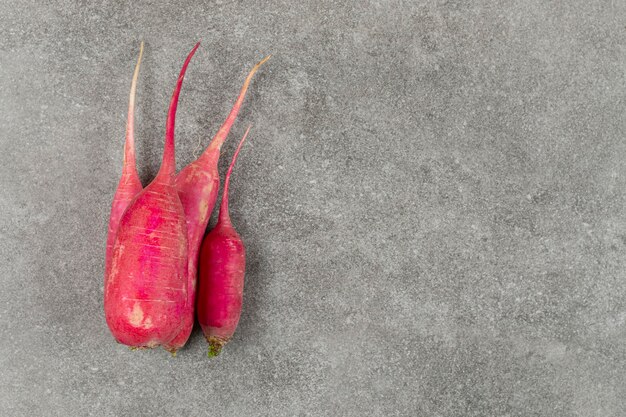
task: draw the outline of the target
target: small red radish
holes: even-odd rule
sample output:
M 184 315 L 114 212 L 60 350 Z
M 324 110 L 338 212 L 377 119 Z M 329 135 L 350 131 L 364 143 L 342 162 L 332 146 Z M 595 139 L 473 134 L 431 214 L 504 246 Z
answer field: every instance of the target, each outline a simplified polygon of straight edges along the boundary
M 236 150 L 226 175 L 222 200 L 217 225 L 207 235 L 203 241 L 200 254 L 198 309 L 198 319 L 209 346 L 209 357 L 215 356 L 219 354 L 223 345 L 227 343 L 233 335 L 238 324 L 242 306 L 245 269 L 245 248 L 240 237 L 231 224 L 228 207 L 228 198 L 230 177 L 238 155 L 251 127 L 248 127 Z
M 121 218 L 114 242 L 110 268 L 105 280 L 104 306 L 107 323 L 114 337 L 121 343 L 134 347 L 154 347 L 160 345 L 167 346 L 181 330 L 183 323 L 182 318 L 188 302 L 187 292 L 188 242 L 184 210 L 175 185 L 175 143 L 174 136 L 176 111 L 181 87 L 188 64 L 198 47 L 198 42 L 186 58 L 179 76 L 170 103 L 166 125 L 165 143 L 161 167 L 155 179 L 133 199 Z
M 170 343 L 169 350 L 175 350 L 183 346 L 188 339 L 194 325 L 194 311 L 196 291 L 196 281 L 199 249 L 211 214 L 216 202 L 219 184 L 218 162 L 221 148 L 237 116 L 252 78 L 262 64 L 272 56 L 268 56 L 255 65 L 249 73 L 231 110 L 225 121 L 207 148 L 199 158 L 188 165 L 176 177 L 176 186 L 185 211 L 187 224 L 189 247 L 188 303 L 189 309 L 184 314 L 184 325 L 179 335 Z
M 105 261 L 105 277 L 109 274 L 113 246 L 120 219 L 131 201 L 141 190 L 142 186 L 136 168 L 134 138 L 134 111 L 137 82 L 143 51 L 144 43 L 141 41 L 139 56 L 135 68 L 132 80 L 130 94 L 126 130 L 126 134 L 122 175 L 113 199 L 109 223 L 107 241 Z

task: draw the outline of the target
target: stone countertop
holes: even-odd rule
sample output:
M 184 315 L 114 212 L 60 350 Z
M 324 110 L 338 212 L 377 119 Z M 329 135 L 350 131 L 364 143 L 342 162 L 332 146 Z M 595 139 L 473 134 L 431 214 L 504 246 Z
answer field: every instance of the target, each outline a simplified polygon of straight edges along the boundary
M 464 1 L 296 2 L 163 1 L 159 2 L 40 2 L 20 0 L 0 3 L 0 414 L 4 416 L 414 416 L 624 416 L 626 399 L 626 2 Z M 238 139 L 250 123 L 254 126 L 233 175 L 230 206 L 233 222 L 248 247 L 244 308 L 238 332 L 219 358 L 207 359 L 205 342 L 197 329 L 175 359 L 163 350 L 133 352 L 113 341 L 102 315 L 104 248 L 110 203 L 120 174 L 128 90 L 140 40 L 147 42 L 137 95 L 137 160 L 144 185 L 154 176 L 160 163 L 167 105 L 181 63 L 197 39 L 203 42 L 185 77 L 176 129 L 178 167 L 190 162 L 209 141 L 225 117 L 250 67 L 269 52 L 274 56 L 257 74 L 219 163 L 222 176 Z

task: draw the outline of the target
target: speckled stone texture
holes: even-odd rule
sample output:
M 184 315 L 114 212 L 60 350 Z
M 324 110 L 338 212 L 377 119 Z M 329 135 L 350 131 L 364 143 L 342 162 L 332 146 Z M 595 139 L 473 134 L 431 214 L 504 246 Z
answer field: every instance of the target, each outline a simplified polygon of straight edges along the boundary
M 85 2 L 32 0 L 0 2 L 0 416 L 535 416 L 618 417 L 626 415 L 626 4 L 617 0 L 423 1 L 229 1 Z M 244 310 L 237 334 L 218 359 L 207 359 L 205 342 L 198 330 L 176 358 L 161 350 L 132 352 L 113 341 L 105 324 L 103 310 L 104 249 L 110 202 L 120 174 L 128 92 L 141 38 L 147 43 L 138 88 L 137 126 L 138 164 L 144 184 L 151 180 L 160 164 L 167 104 L 183 58 L 198 39 L 203 41 L 183 85 L 177 128 L 177 161 L 180 168 L 199 154 L 226 115 L 250 67 L 268 53 L 275 54 L 257 76 L 219 164 L 222 176 L 238 139 L 249 123 L 255 125 L 232 178 L 231 215 L 249 250 Z

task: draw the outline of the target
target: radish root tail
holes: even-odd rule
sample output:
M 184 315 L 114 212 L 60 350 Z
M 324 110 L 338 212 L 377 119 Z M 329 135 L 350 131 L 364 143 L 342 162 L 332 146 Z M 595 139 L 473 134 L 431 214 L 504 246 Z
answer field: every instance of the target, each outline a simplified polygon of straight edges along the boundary
M 223 221 L 230 224 L 230 218 L 228 204 L 230 179 L 232 172 L 240 151 L 248 135 L 252 125 L 249 125 L 238 145 L 235 152 L 230 164 L 225 178 L 225 182 L 223 191 L 222 200 L 220 207 L 220 212 L 218 218 L 219 221 Z
M 160 172 L 166 173 L 173 176 L 175 171 L 175 146 L 174 142 L 175 120 L 179 97 L 184 77 L 188 66 L 193 56 L 200 45 L 199 41 L 188 55 L 180 71 L 174 91 L 171 98 L 166 124 L 166 133 L 165 144 Z
M 128 166 L 134 169 L 135 161 L 134 129 L 134 119 L 135 101 L 138 79 L 144 48 L 144 42 L 141 40 L 139 56 L 134 70 L 129 97 L 129 103 L 127 120 L 126 131 L 126 136 L 124 156 L 124 167 Z
M 222 126 L 219 129 L 211 143 L 207 149 L 207 153 L 216 148 L 220 149 L 226 138 L 236 118 L 245 98 L 246 93 L 253 77 L 258 70 L 264 63 L 270 59 L 272 55 L 269 55 L 261 60 L 252 68 L 246 78 L 234 105 Z

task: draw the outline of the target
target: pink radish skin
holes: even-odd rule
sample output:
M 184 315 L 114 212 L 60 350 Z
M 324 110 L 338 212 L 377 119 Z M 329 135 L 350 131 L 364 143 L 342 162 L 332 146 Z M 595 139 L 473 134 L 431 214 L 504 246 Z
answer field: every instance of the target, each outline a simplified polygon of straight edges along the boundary
M 187 230 L 184 210 L 175 185 L 175 145 L 174 136 L 176 111 L 181 87 L 188 64 L 198 47 L 198 42 L 189 54 L 181 70 L 170 103 L 166 126 L 165 143 L 161 167 L 155 179 L 133 199 L 121 218 L 114 242 L 110 268 L 105 280 L 104 308 L 107 324 L 117 341 L 132 347 L 144 347 L 167 346 L 181 330 L 183 313 L 188 309 L 187 285 L 188 251 Z
M 221 148 L 228 135 L 241 107 L 250 83 L 253 77 L 262 64 L 272 56 L 268 56 L 254 66 L 249 73 L 231 110 L 225 121 L 207 148 L 200 157 L 182 170 L 176 177 L 176 186 L 179 192 L 179 196 L 184 207 L 187 224 L 189 248 L 188 281 L 188 308 L 183 317 L 184 324 L 180 334 L 170 343 L 169 350 L 175 350 L 183 346 L 190 336 L 194 322 L 194 311 L 196 291 L 198 256 L 202 239 L 205 233 L 209 219 L 216 202 L 219 185 L 218 162 Z
M 200 254 L 198 309 L 198 319 L 206 339 L 209 344 L 209 357 L 217 356 L 223 347 L 233 335 L 238 324 L 242 306 L 245 269 L 245 248 L 240 237 L 231 224 L 228 207 L 229 184 L 232 171 L 240 150 L 249 132 L 249 127 L 240 142 L 231 162 L 226 176 L 224 190 L 217 224 L 213 230 L 207 234 L 203 241 Z
M 105 276 L 108 276 L 110 270 L 111 258 L 115 237 L 121 217 L 133 198 L 143 189 L 136 168 L 134 138 L 134 115 L 135 99 L 137 83 L 143 51 L 144 43 L 141 41 L 139 56 L 135 68 L 132 80 L 129 100 L 129 104 L 126 129 L 126 134 L 122 175 L 113 199 L 109 223 L 107 241 L 105 261 Z

